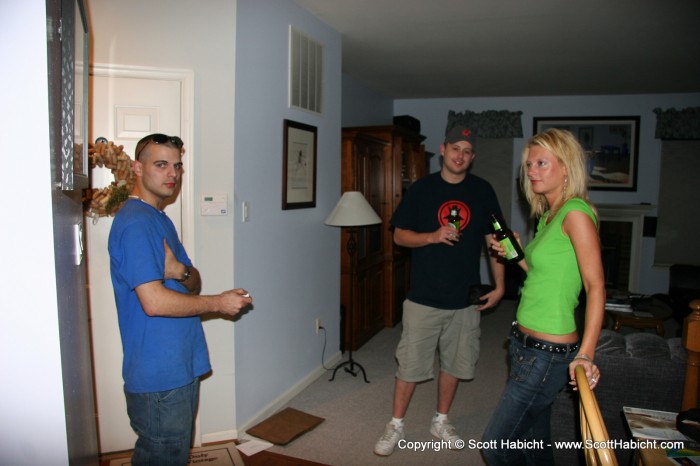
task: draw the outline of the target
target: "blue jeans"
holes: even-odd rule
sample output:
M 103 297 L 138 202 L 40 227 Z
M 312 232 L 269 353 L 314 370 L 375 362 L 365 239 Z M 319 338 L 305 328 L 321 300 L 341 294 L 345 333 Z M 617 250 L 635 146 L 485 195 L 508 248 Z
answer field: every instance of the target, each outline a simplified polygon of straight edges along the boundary
M 550 420 L 551 406 L 557 395 L 569 380 L 568 366 L 575 356 L 575 352 L 565 353 L 554 353 L 528 347 L 511 336 L 509 350 L 511 361 L 510 376 L 501 399 L 483 435 L 484 447 L 482 451 L 487 463 L 491 466 L 500 465 L 555 465 L 551 443 Z
M 194 420 L 199 398 L 199 379 L 195 379 L 191 384 L 179 388 L 161 392 L 145 393 L 133 393 L 125 392 L 127 404 L 127 410 L 132 428 L 138 435 L 132 460 L 132 466 L 170 466 L 187 465 L 191 448 Z

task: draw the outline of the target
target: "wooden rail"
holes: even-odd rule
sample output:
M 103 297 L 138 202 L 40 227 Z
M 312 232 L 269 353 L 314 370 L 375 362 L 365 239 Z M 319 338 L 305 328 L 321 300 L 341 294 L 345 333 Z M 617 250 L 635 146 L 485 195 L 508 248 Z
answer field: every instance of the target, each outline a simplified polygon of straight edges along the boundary
M 690 302 L 689 306 L 692 312 L 685 318 L 683 328 L 683 345 L 687 352 L 687 364 L 681 412 L 698 406 L 698 385 L 700 378 L 700 298 Z

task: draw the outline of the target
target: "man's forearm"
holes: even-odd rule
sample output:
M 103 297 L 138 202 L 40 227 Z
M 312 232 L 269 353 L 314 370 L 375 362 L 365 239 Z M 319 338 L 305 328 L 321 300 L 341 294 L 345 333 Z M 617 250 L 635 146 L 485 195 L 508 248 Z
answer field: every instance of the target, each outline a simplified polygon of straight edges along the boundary
M 150 317 L 184 317 L 200 315 L 210 313 L 221 313 L 229 315 L 235 315 L 244 307 L 252 303 L 252 299 L 245 289 L 239 288 L 226 291 L 216 295 L 198 295 L 182 293 L 166 288 L 161 280 L 156 280 L 137 286 L 135 290 L 144 312 Z
M 394 241 L 397 245 L 410 248 L 422 247 L 433 243 L 431 241 L 431 237 L 432 233 L 420 233 L 410 230 L 396 228 L 394 232 Z
M 503 262 L 492 256 L 490 256 L 491 270 L 494 282 L 496 288 L 501 288 L 505 289 L 505 265 Z
M 154 281 L 137 286 L 136 291 L 137 294 L 145 313 L 150 316 L 171 317 L 182 317 L 198 315 L 212 312 L 216 312 L 220 310 L 221 306 L 217 305 L 218 296 L 205 296 L 182 293 L 166 288 L 161 281 Z

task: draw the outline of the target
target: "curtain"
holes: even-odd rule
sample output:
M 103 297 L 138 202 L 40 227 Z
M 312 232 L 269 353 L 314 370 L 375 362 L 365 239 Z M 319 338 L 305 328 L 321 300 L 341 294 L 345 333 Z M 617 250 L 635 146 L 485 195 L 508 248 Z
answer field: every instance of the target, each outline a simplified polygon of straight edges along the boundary
M 656 138 L 663 140 L 661 162 L 660 188 L 658 210 L 658 221 L 654 264 L 659 265 L 685 264 L 700 265 L 700 242 L 696 241 L 698 220 L 700 216 L 700 205 L 697 201 L 697 175 L 700 171 L 700 107 L 689 107 L 682 110 L 670 109 L 665 110 L 653 109 L 657 116 Z
M 664 141 L 662 145 L 660 187 L 655 255 L 654 261 L 656 265 L 664 265 L 683 264 L 700 265 L 700 243 L 697 238 L 700 208 L 697 183 L 700 170 L 700 141 Z
M 445 134 L 452 128 L 457 125 L 472 127 L 476 126 L 477 138 L 523 138 L 521 119 L 522 111 L 517 111 L 513 112 L 504 110 L 500 111 L 491 110 L 478 113 L 470 111 L 465 111 L 460 113 L 450 110 L 448 113 L 448 121 Z
M 689 107 L 679 111 L 672 108 L 667 110 L 662 110 L 659 108 L 653 109 L 657 116 L 657 121 L 655 137 L 659 139 L 668 140 L 696 140 L 700 139 L 700 107 Z

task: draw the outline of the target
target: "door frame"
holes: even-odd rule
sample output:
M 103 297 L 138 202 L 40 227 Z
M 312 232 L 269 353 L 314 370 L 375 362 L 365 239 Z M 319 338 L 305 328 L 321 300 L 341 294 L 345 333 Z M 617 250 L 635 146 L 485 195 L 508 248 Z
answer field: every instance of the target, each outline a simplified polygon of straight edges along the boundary
M 109 77 L 121 77 L 139 79 L 152 79 L 178 81 L 181 85 L 181 106 L 180 137 L 188 142 L 187 149 L 189 156 L 183 157 L 183 163 L 184 173 L 182 177 L 180 198 L 182 209 L 182 242 L 191 260 L 195 262 L 195 248 L 194 205 L 194 172 L 193 155 L 196 151 L 195 138 L 193 129 L 194 113 L 194 74 L 192 70 L 105 64 L 92 64 L 89 71 L 92 76 Z

